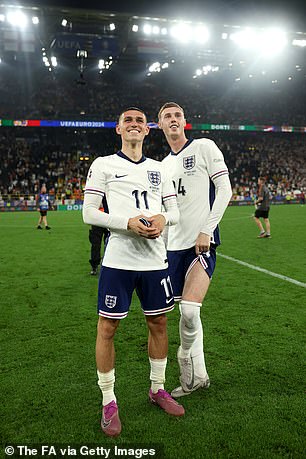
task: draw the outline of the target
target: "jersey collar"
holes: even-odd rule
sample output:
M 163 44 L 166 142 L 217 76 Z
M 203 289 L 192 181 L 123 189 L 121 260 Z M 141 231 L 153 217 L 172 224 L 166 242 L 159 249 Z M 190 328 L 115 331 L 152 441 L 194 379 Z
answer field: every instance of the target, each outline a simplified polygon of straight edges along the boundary
M 141 158 L 139 161 L 134 161 L 127 156 L 126 156 L 121 150 L 117 152 L 117 155 L 122 158 L 128 160 L 128 161 L 133 163 L 134 164 L 139 164 L 143 162 L 147 159 L 143 154 Z
M 176 156 L 180 153 L 191 144 L 191 142 L 195 139 L 189 139 L 182 148 L 181 150 L 180 150 L 176 153 L 174 153 L 171 149 L 170 154 L 170 155 L 174 155 Z

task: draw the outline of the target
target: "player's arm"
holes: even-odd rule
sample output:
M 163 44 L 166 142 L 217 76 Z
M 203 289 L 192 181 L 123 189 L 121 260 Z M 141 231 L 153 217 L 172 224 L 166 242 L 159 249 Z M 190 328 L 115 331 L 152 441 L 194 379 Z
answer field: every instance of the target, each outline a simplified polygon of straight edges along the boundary
M 260 193 L 256 202 L 254 203 L 259 204 L 264 200 L 264 197 L 262 193 L 261 194 Z
M 196 242 L 196 249 L 197 255 L 203 251 L 208 251 L 210 246 L 210 240 L 216 227 L 221 220 L 231 198 L 232 194 L 232 190 L 227 168 L 224 161 L 223 155 L 216 145 L 212 141 L 211 148 L 211 153 L 208 157 L 208 170 L 210 177 L 214 184 L 215 188 L 215 199 L 208 218 L 203 224 L 199 235 Z
M 153 239 L 160 235 L 160 231 L 155 228 L 147 227 L 139 220 L 145 215 L 141 215 L 131 218 L 109 213 L 102 212 L 99 210 L 101 203 L 101 197 L 97 195 L 85 193 L 83 207 L 83 219 L 84 223 L 91 225 L 103 227 L 113 230 L 129 230 L 142 237 Z
M 101 205 L 102 199 L 102 195 L 92 193 L 85 190 L 84 196 L 83 211 L 83 220 L 86 224 L 118 230 L 126 230 L 128 223 L 128 218 L 121 216 L 108 214 L 99 210 Z

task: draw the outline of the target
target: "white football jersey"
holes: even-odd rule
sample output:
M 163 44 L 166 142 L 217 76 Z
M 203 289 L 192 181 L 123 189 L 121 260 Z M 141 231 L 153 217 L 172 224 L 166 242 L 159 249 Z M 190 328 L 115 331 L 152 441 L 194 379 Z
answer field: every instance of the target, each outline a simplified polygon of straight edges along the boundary
M 169 228 L 167 250 L 181 250 L 189 248 L 195 245 L 196 240 L 199 234 L 204 228 L 210 213 L 215 197 L 215 193 L 214 180 L 224 174 L 228 175 L 228 170 L 223 157 L 222 153 L 214 142 L 209 139 L 202 138 L 190 140 L 184 146 L 181 151 L 176 154 L 172 152 L 163 160 L 167 170 L 171 172 L 177 196 L 178 205 L 180 213 L 180 219 L 177 225 Z M 220 244 L 218 225 L 213 232 L 211 242 L 217 245 Z
M 141 214 L 148 216 L 156 215 L 162 212 L 162 203 L 169 199 L 175 199 L 174 185 L 163 163 L 144 157 L 138 162 L 134 162 L 121 152 L 109 156 L 99 157 L 91 164 L 86 183 L 85 193 L 95 194 L 106 198 L 107 210 L 110 215 L 116 215 L 131 218 Z M 162 237 L 155 239 L 148 239 L 139 236 L 128 230 L 112 230 L 105 251 L 102 265 L 113 268 L 137 271 L 164 269 L 168 267 L 165 245 Z

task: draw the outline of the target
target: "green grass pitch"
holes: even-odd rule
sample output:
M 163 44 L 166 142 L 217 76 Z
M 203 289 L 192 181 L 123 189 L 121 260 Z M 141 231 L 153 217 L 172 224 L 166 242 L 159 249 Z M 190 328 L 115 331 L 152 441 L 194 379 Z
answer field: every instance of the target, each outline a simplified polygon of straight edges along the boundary
M 149 375 L 146 341 L 147 331 L 137 298 L 133 300 L 129 316 L 120 325 L 115 342 L 117 355 L 116 376 L 116 391 L 123 428 L 121 436 L 115 440 L 106 438 L 99 428 L 101 397 L 96 382 L 95 353 L 97 278 L 90 277 L 88 227 L 82 223 L 80 212 L 51 212 L 47 215 L 52 231 L 36 231 L 38 213 L 0 213 L 1 365 L 1 444 L 47 444 L 117 446 L 124 445 L 163 445 L 162 458 L 305 458 L 306 438 L 303 424 L 305 411 L 305 309 L 306 289 L 219 257 L 213 281 L 202 309 L 205 331 L 206 360 L 211 382 L 209 390 L 197 392 L 181 400 L 187 413 L 180 419 L 172 418 L 148 403 Z M 222 238 L 221 253 L 306 283 L 306 205 L 272 206 L 271 215 L 272 239 L 256 240 L 258 231 L 250 216 L 254 208 L 238 207 L 228 209 L 221 224 Z M 170 390 L 177 385 L 179 376 L 176 358 L 179 313 L 177 309 L 168 315 L 169 349 L 166 389 Z

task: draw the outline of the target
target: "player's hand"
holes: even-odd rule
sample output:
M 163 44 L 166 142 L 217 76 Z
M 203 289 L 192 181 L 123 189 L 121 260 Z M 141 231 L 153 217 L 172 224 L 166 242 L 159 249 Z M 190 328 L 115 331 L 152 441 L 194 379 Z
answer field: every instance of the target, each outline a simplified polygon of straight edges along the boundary
M 151 225 L 151 226 L 156 228 L 160 231 L 160 235 L 164 229 L 165 225 L 166 225 L 166 221 L 165 217 L 161 214 L 157 214 L 146 218 L 147 220 Z
M 148 218 L 143 215 L 140 215 L 129 219 L 128 224 L 128 230 L 129 230 L 142 237 L 148 238 L 151 239 L 155 239 L 160 236 L 160 230 L 157 228 L 153 226 L 147 226 L 139 220 L 142 218 L 148 221 Z
M 196 241 L 195 247 L 196 255 L 198 255 L 202 253 L 203 252 L 205 252 L 209 251 L 210 247 L 210 242 L 211 238 L 210 235 L 208 235 L 204 233 L 199 233 L 199 234 Z

